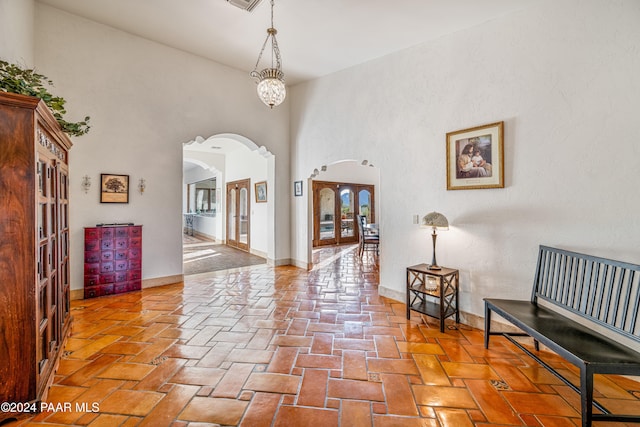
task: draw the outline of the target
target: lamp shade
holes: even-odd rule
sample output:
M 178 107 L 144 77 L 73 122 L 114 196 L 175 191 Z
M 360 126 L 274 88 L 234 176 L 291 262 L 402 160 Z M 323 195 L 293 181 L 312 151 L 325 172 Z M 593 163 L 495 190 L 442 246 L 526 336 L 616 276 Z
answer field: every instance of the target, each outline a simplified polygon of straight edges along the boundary
M 424 227 L 444 229 L 448 229 L 449 225 L 447 218 L 443 214 L 436 212 L 432 212 L 425 215 L 422 219 L 422 226 Z

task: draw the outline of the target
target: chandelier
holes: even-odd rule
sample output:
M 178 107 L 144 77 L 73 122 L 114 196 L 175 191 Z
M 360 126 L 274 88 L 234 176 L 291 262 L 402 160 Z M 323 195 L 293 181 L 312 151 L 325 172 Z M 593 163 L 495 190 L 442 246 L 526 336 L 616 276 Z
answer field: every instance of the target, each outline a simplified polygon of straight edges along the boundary
M 271 108 L 280 105 L 284 100 L 286 96 L 286 91 L 282 69 L 280 53 L 276 38 L 277 31 L 274 27 L 273 22 L 273 16 L 274 0 L 271 0 L 271 27 L 267 29 L 267 36 L 261 50 L 257 61 L 253 71 L 251 71 L 250 76 L 257 79 L 257 92 L 260 99 Z M 271 67 L 258 71 L 259 64 L 265 49 L 269 41 L 271 41 Z

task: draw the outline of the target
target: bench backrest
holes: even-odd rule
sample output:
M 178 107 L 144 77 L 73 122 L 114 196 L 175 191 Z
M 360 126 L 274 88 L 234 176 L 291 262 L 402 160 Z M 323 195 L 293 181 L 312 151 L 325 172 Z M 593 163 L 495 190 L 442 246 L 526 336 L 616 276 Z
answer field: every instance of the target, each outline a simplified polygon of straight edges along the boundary
M 540 299 L 563 308 L 634 340 L 640 342 L 640 321 L 638 317 L 640 309 L 640 265 L 617 261 L 544 246 L 540 246 L 535 279 L 531 300 L 535 303 Z

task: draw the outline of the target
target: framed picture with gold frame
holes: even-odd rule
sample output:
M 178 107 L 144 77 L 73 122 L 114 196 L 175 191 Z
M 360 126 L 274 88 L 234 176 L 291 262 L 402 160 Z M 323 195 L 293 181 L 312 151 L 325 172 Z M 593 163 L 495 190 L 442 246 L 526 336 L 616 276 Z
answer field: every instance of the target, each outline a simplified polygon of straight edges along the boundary
M 504 121 L 447 133 L 446 137 L 447 185 L 447 190 L 474 189 L 504 188 Z
M 129 203 L 129 175 L 101 174 L 101 192 L 100 203 Z
M 255 183 L 255 197 L 256 203 L 262 203 L 267 202 L 267 182 L 265 181 L 261 181 L 263 182 L 259 182 Z

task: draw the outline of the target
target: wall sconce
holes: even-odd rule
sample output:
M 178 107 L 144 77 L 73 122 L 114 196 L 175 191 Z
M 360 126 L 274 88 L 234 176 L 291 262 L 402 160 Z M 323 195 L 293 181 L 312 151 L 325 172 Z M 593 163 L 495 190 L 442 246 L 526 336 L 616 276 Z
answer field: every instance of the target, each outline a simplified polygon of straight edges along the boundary
M 85 194 L 87 194 L 91 186 L 91 179 L 88 175 L 84 175 L 81 182 L 81 186 Z
M 139 181 L 138 186 L 138 191 L 142 196 L 146 188 L 146 183 L 145 179 L 141 178 Z

